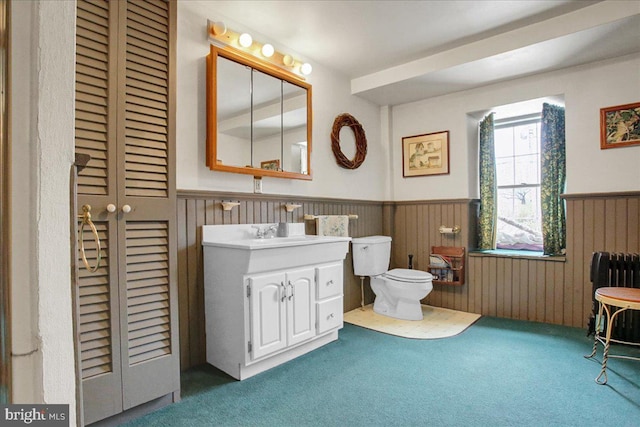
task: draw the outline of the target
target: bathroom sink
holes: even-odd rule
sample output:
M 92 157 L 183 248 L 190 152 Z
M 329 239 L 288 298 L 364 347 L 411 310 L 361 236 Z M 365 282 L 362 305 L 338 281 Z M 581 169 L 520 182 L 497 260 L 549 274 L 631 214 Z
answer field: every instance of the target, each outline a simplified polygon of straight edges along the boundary
M 229 262 L 236 263 L 243 273 L 248 273 L 268 266 L 273 269 L 343 260 L 349 248 L 350 237 L 321 236 L 309 235 L 304 235 L 304 224 L 293 224 L 291 228 L 293 233 L 286 237 L 274 237 L 256 238 L 256 230 L 253 224 L 242 224 L 238 225 L 219 225 L 203 226 L 202 241 L 205 252 L 214 251 L 217 257 L 228 258 Z
M 332 243 L 338 241 L 349 241 L 350 238 L 307 235 L 300 236 L 276 237 L 271 238 L 253 239 L 243 239 L 224 242 L 217 242 L 216 245 L 232 248 L 246 249 L 251 250 L 257 249 L 276 248 L 311 245 L 313 244 Z

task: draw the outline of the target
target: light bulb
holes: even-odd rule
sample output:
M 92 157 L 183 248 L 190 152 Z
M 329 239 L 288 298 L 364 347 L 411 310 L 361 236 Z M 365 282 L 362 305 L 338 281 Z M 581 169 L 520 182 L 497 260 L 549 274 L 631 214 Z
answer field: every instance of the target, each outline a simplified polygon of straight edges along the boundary
M 251 46 L 253 42 L 253 40 L 250 34 L 246 33 L 242 33 L 239 38 L 238 40 L 240 45 L 243 47 L 247 48 Z
M 225 34 L 227 30 L 225 23 L 221 21 L 217 21 L 219 22 L 215 22 L 212 24 L 213 34 L 219 36 L 220 36 Z
M 308 63 L 303 63 L 300 68 L 300 70 L 302 74 L 307 75 L 311 74 L 312 70 L 312 66 Z
M 285 55 L 282 60 L 284 65 L 287 66 L 292 66 L 294 62 L 292 56 L 288 55 Z
M 274 53 L 274 48 L 270 43 L 269 45 L 268 43 L 263 45 L 261 51 L 263 56 L 267 57 L 267 58 L 271 57 Z

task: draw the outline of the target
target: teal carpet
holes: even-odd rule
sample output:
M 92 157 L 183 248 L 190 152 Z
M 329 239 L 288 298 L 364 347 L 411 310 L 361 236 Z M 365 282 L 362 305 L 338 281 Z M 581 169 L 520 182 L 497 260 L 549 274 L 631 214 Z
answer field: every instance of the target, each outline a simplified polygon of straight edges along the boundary
M 601 345 L 596 361 L 583 358 L 584 354 L 590 353 L 593 341 L 580 329 L 527 322 L 483 317 L 463 333 L 455 337 L 436 340 L 413 340 L 396 337 L 345 324 L 338 341 L 250 379 L 240 382 L 207 365 L 182 373 L 182 401 L 127 424 L 132 426 L 402 426 L 640 426 L 640 362 L 618 359 L 609 359 L 609 385 L 599 386 L 593 381 L 600 369 Z M 614 351 L 640 356 L 638 349 L 616 346 Z

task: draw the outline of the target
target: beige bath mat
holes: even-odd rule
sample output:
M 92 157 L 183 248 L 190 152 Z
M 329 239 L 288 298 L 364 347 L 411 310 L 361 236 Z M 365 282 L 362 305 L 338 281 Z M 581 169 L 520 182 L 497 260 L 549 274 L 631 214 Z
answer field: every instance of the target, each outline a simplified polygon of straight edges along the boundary
M 459 334 L 481 317 L 479 314 L 468 313 L 449 309 L 422 305 L 422 309 L 424 317 L 423 321 L 412 321 L 396 319 L 375 313 L 372 304 L 364 307 L 364 310 L 358 308 L 344 314 L 344 321 L 352 324 L 392 335 L 416 339 L 433 339 L 450 337 Z

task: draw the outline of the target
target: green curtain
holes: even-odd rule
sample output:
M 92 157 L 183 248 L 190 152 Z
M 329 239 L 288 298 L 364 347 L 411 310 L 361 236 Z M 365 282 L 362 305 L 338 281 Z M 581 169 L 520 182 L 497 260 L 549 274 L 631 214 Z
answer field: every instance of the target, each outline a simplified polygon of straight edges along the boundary
M 497 189 L 495 159 L 494 136 L 494 129 L 493 112 L 480 122 L 479 129 L 479 169 L 480 191 L 480 205 L 478 234 L 478 248 L 486 250 L 495 249 L 496 245 L 497 209 Z
M 541 167 L 541 198 L 542 220 L 543 250 L 545 255 L 551 255 L 564 254 L 566 245 L 566 227 L 565 202 L 559 196 L 564 193 L 565 188 L 566 174 L 565 131 L 565 109 L 561 107 L 544 103 L 541 122 L 541 148 L 542 152 Z

